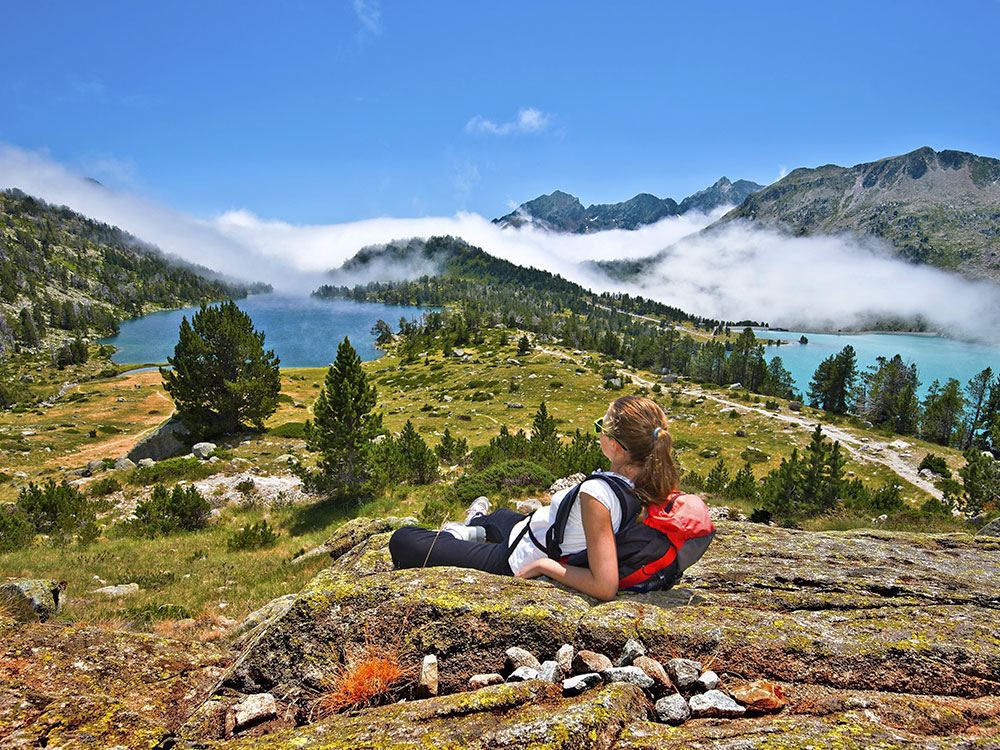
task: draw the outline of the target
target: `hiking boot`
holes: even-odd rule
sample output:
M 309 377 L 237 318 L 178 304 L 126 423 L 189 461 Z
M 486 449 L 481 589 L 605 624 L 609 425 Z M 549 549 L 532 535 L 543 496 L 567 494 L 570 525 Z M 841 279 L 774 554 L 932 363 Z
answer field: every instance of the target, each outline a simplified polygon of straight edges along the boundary
M 478 526 L 470 526 L 457 522 L 445 522 L 441 527 L 441 531 L 452 535 L 461 540 L 476 542 L 486 542 L 486 531 L 484 527 Z
M 491 512 L 491 506 L 488 500 L 485 496 L 480 496 L 473 501 L 466 511 L 465 524 L 466 526 L 476 517 L 485 515 Z

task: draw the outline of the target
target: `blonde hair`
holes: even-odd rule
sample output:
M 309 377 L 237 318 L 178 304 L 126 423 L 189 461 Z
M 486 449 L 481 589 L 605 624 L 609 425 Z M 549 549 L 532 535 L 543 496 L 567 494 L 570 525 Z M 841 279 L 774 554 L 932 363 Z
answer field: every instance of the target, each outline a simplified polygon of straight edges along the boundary
M 636 493 L 644 505 L 661 502 L 676 489 L 679 477 L 672 455 L 672 438 L 667 429 L 667 418 L 660 406 L 650 399 L 636 396 L 625 396 L 613 401 L 609 411 L 609 431 L 629 453 L 629 462 L 641 467 L 635 479 Z

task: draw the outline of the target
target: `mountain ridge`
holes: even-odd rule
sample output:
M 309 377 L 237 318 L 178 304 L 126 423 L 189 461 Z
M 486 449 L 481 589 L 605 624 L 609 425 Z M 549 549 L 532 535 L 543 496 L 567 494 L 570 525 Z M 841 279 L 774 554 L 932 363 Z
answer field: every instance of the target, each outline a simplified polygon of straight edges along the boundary
M 814 168 L 798 168 L 771 185 L 751 195 L 704 231 L 711 232 L 739 219 L 776 227 L 795 236 L 845 233 L 883 238 L 892 246 L 896 255 L 910 262 L 952 270 L 969 277 L 1000 280 L 1000 160 L 955 150 L 935 151 L 926 145 L 909 153 L 846 167 L 830 164 Z
M 514 211 L 492 222 L 504 227 L 533 224 L 550 231 L 577 233 L 588 233 L 610 229 L 633 230 L 671 216 L 677 216 L 695 210 L 707 213 L 721 206 L 740 204 L 750 193 L 766 187 L 747 180 L 738 180 L 734 183 L 724 176 L 711 186 L 683 199 L 679 204 L 671 198 L 661 198 L 649 193 L 640 193 L 627 201 L 611 204 L 592 204 L 585 208 L 577 197 L 559 190 L 523 203 Z

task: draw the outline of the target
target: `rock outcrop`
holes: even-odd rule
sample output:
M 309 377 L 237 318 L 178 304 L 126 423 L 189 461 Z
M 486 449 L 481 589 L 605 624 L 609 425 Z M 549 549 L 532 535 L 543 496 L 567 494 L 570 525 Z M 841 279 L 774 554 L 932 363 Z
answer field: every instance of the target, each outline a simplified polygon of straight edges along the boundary
M 878 531 L 812 533 L 720 520 L 715 544 L 675 590 L 645 595 L 623 594 L 605 604 L 544 581 L 527 581 L 450 568 L 391 571 L 385 526 L 357 520 L 329 540 L 332 563 L 298 594 L 254 615 L 238 641 L 243 650 L 226 670 L 218 649 L 129 634 L 94 634 L 38 624 L 0 627 L 6 653 L 0 656 L 0 670 L 17 678 L 0 691 L 0 745 L 12 738 L 38 738 L 53 722 L 97 732 L 98 716 L 119 715 L 134 731 L 134 742 L 108 730 L 106 745 L 205 747 L 315 748 L 438 747 L 684 748 L 698 745 L 725 748 L 802 747 L 1000 747 L 1000 644 L 995 625 L 1000 604 L 1000 540 L 989 536 L 904 534 Z M 631 682 L 612 682 L 614 667 L 578 696 L 562 684 L 536 680 L 490 684 L 515 670 L 514 645 L 556 665 L 585 649 L 633 662 L 637 679 L 645 661 L 687 659 L 701 663 L 697 697 L 674 699 L 671 685 L 649 690 Z M 413 675 L 381 705 L 322 718 L 318 700 L 342 666 L 374 642 L 398 655 Z M 417 674 L 431 660 L 437 665 L 438 698 L 417 699 Z M 32 649 L 39 632 L 62 643 L 55 666 Z M 37 674 L 73 676 L 64 690 L 33 688 Z M 89 698 L 74 704 L 71 721 L 45 712 L 74 693 Z M 121 668 L 122 653 L 141 668 L 134 678 Z M 686 722 L 680 702 L 699 708 Z M 95 643 L 78 658 L 87 637 Z

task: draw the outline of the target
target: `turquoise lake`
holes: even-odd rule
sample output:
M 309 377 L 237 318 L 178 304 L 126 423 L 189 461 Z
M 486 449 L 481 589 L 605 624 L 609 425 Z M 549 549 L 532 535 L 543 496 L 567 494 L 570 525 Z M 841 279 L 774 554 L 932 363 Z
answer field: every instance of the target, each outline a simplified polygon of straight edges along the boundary
M 929 386 L 936 378 L 943 385 L 950 378 L 957 378 L 964 388 L 972 377 L 988 366 L 993 368 L 995 375 L 1000 369 L 1000 348 L 986 345 L 953 340 L 935 336 L 873 333 L 859 334 L 825 334 L 804 332 L 755 329 L 757 338 L 790 341 L 786 345 L 766 347 L 765 359 L 780 356 L 784 365 L 792 374 L 797 386 L 804 394 L 817 367 L 822 360 L 850 345 L 855 349 L 858 368 L 861 372 L 874 363 L 879 355 L 889 358 L 898 353 L 905 362 L 916 364 L 921 385 L 920 395 L 925 395 Z M 797 342 L 804 334 L 810 343 L 804 345 Z
M 347 335 L 363 360 L 376 360 L 381 354 L 375 347 L 371 329 L 378 319 L 386 320 L 397 331 L 400 318 L 419 318 L 426 310 L 422 308 L 269 294 L 252 296 L 235 303 L 252 318 L 256 328 L 265 332 L 265 346 L 277 352 L 282 367 L 325 367 L 335 359 L 338 344 Z M 766 347 L 765 357 L 781 356 L 784 365 L 792 374 L 799 389 L 805 392 L 816 368 L 822 360 L 849 344 L 855 348 L 858 366 L 862 370 L 873 364 L 878 356 L 891 357 L 898 352 L 906 362 L 916 363 L 923 394 L 935 378 L 943 384 L 950 377 L 956 377 L 964 387 L 970 378 L 988 366 L 1000 372 L 1000 348 L 937 337 L 897 334 L 821 334 L 757 329 L 758 338 L 791 341 L 786 345 Z M 119 347 L 113 358 L 118 364 L 164 363 L 173 353 L 182 316 L 192 317 L 198 307 L 156 313 L 121 323 L 119 334 L 100 341 Z M 805 346 L 798 343 L 801 334 L 810 340 Z
M 384 320 L 396 331 L 400 318 L 418 318 L 427 310 L 423 308 L 337 300 L 321 300 L 308 297 L 294 297 L 266 294 L 235 301 L 238 307 L 251 317 L 255 328 L 265 332 L 265 348 L 275 350 L 282 367 L 326 367 L 335 359 L 338 345 L 346 335 L 364 361 L 377 359 L 382 353 L 375 347 L 371 329 L 378 319 Z M 163 363 L 173 354 L 182 317 L 187 316 L 189 321 L 199 308 L 193 307 L 155 313 L 121 323 L 119 334 L 99 341 L 119 347 L 111 359 L 118 364 Z

